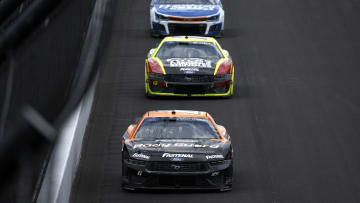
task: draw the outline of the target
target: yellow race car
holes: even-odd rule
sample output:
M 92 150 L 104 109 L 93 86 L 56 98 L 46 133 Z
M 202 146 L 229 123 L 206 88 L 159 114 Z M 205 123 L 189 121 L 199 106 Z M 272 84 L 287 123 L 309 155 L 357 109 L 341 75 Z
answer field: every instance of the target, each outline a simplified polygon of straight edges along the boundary
M 214 38 L 210 37 L 182 36 L 168 37 L 164 38 L 158 47 L 150 50 L 145 61 L 145 92 L 147 96 L 215 96 L 228 97 L 233 95 L 234 87 L 234 66 L 228 51 L 221 48 L 219 44 Z

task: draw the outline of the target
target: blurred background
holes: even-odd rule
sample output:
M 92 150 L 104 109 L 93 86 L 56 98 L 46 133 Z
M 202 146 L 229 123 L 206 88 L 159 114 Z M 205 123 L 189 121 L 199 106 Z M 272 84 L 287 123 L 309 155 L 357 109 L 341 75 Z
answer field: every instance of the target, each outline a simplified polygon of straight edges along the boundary
M 97 47 L 93 48 L 86 41 L 92 14 L 94 10 L 95 0 L 0 0 L 0 167 L 0 202 L 35 202 L 37 198 L 54 144 L 57 139 L 58 131 L 60 127 L 79 103 L 97 74 L 96 65 L 98 56 Z M 96 25 L 91 29 L 100 29 Z M 89 49 L 93 49 L 91 53 L 87 53 Z

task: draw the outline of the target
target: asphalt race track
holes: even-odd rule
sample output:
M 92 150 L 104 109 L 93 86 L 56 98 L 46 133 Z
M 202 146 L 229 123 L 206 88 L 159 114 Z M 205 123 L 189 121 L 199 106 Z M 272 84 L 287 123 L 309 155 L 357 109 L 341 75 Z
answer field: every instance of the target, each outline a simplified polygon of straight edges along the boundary
M 233 99 L 173 99 L 169 98 L 149 99 L 144 96 L 144 59 L 148 50 L 161 40 L 150 37 L 149 31 L 148 0 L 118 0 L 108 47 L 101 63 L 101 72 L 92 114 L 85 137 L 81 161 L 72 191 L 71 202 L 167 202 L 286 202 L 360 202 L 360 36 L 360 0 L 223 0 L 226 13 L 225 37 L 218 40 L 220 44 L 231 53 L 236 67 L 236 93 Z M 120 139 L 127 126 L 146 111 L 156 109 L 186 109 L 203 110 L 211 113 L 217 122 L 224 125 L 231 132 L 235 153 L 235 168 L 234 186 L 231 192 L 220 193 L 211 191 L 201 192 L 192 191 L 186 192 L 159 191 L 129 192 L 121 190 L 121 158 Z

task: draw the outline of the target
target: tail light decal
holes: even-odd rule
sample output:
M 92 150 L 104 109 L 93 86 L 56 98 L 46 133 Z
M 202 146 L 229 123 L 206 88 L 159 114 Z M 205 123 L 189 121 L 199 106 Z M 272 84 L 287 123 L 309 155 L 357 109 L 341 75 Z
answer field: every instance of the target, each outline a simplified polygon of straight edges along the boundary
M 150 59 L 147 60 L 146 66 L 146 70 L 148 73 L 165 74 L 165 72 L 160 63 L 158 62 L 160 61 L 155 60 L 150 58 Z
M 215 75 L 230 74 L 234 73 L 233 72 L 233 65 L 231 60 L 226 60 L 219 62 L 221 64 L 219 64 L 217 69 L 216 70 Z

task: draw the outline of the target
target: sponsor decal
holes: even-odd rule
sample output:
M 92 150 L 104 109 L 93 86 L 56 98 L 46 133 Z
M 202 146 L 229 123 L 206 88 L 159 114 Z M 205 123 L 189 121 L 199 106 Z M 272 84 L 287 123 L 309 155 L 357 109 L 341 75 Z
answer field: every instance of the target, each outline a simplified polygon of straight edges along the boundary
M 177 113 L 183 113 L 195 115 L 199 115 L 202 114 L 198 111 L 184 110 L 176 110 Z
M 191 147 L 194 145 L 190 143 L 174 143 L 174 146 L 177 147 Z
M 185 68 L 189 67 L 198 68 L 212 68 L 210 60 L 201 59 L 197 58 L 170 58 L 172 59 L 167 59 L 167 61 L 170 65 L 170 67 L 180 67 Z
M 194 4 L 174 5 L 166 4 L 164 5 L 159 5 L 160 10 L 161 9 L 174 10 L 172 11 L 183 10 L 215 10 L 216 6 L 212 5 L 198 5 Z
M 208 155 L 207 154 L 206 159 L 222 159 L 225 157 L 222 155 Z
M 139 148 L 163 148 L 170 147 L 171 144 L 163 143 L 165 144 L 136 144 L 134 145 L 134 149 Z
M 211 145 L 196 144 L 192 143 L 161 143 L 157 144 L 136 144 L 134 145 L 134 149 L 139 148 L 168 148 L 172 147 L 191 148 L 210 148 L 215 149 L 220 148 L 220 145 L 217 144 Z
M 212 42 L 207 42 L 195 41 L 190 42 L 193 44 L 199 44 L 212 45 L 216 45 Z M 203 40 L 207 40 L 210 38 L 206 37 L 196 36 L 191 36 L 191 38 Z M 173 38 L 184 38 L 184 36 L 173 36 Z
M 135 153 L 132 155 L 132 157 L 137 158 L 142 158 L 148 160 L 150 159 L 150 156 L 143 154 L 139 153 L 141 154 Z
M 176 154 L 165 153 L 161 156 L 163 157 L 170 158 L 193 158 L 193 154 Z
M 177 142 L 192 143 L 198 142 L 196 140 L 192 140 L 180 139 L 161 139 L 161 142 L 172 142 L 170 143 Z
M 193 44 L 207 45 L 211 46 L 216 47 L 216 44 L 212 42 L 202 41 L 197 41 L 195 42 L 190 42 Z M 202 40 L 209 40 L 205 37 L 192 36 L 191 38 L 199 39 Z
M 189 72 L 197 72 L 200 70 L 197 68 L 181 68 L 180 71 Z
M 171 161 L 183 161 L 184 159 L 185 158 L 174 157 L 176 158 L 171 158 Z
M 176 113 L 183 113 L 195 115 L 199 115 L 202 113 L 199 111 L 185 110 L 175 110 Z M 157 112 L 170 112 L 172 111 L 166 110 L 157 110 Z M 192 118 L 194 117 L 189 117 L 189 119 Z

